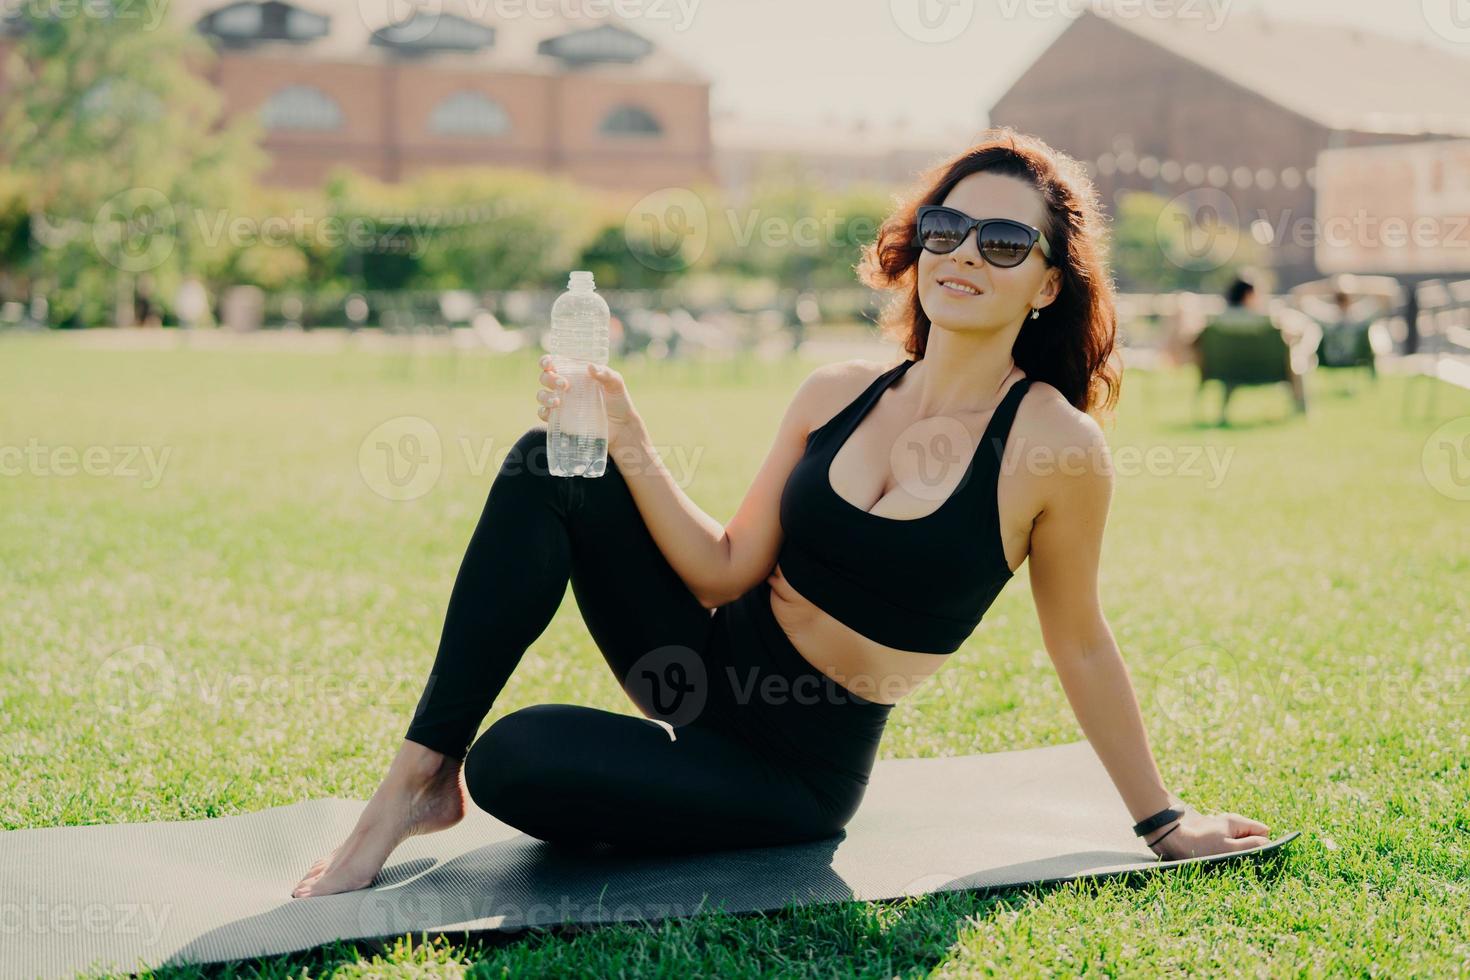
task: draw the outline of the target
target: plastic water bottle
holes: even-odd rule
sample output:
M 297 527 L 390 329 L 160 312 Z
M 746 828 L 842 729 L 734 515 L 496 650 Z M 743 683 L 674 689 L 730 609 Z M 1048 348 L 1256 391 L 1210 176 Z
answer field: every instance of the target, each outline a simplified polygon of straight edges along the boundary
M 601 477 L 606 473 L 608 421 L 601 386 L 587 373 L 588 363 L 608 364 L 610 309 L 595 289 L 591 271 L 572 271 L 566 292 L 557 298 L 550 313 L 552 322 L 548 346 L 557 373 L 570 383 L 548 415 L 547 449 L 550 474 L 565 477 Z

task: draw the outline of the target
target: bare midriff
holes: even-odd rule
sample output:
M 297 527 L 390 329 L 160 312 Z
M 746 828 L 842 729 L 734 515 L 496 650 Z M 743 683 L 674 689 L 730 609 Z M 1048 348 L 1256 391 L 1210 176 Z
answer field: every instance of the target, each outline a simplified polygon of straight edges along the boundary
M 823 611 L 788 584 L 778 563 L 766 580 L 770 586 L 770 607 L 773 615 L 797 651 L 814 667 L 845 689 L 868 701 L 894 705 L 945 664 L 947 655 L 898 649 L 875 642 Z
M 945 663 L 945 655 L 900 650 L 876 643 L 820 609 L 794 589 L 786 580 L 778 563 L 766 581 L 770 584 L 770 607 L 773 615 L 796 649 L 811 665 L 846 690 L 870 701 L 895 704 Z

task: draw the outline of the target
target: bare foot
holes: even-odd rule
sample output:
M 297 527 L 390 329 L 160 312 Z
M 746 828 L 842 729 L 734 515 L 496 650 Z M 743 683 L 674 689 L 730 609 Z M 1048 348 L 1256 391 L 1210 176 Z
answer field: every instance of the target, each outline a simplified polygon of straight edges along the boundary
M 369 886 L 393 851 L 407 838 L 446 829 L 458 823 L 467 811 L 468 797 L 462 774 L 463 762 L 413 742 L 405 740 L 384 778 L 346 840 L 323 859 L 318 860 L 291 892 L 294 898 L 321 896 L 360 889 Z

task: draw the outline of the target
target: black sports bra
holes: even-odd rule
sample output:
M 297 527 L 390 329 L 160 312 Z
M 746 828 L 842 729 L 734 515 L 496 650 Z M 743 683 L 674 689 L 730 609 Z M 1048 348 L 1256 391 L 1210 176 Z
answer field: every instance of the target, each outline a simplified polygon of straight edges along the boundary
M 971 634 L 1012 574 L 1004 555 L 997 498 L 1001 459 L 1017 409 L 1032 380 L 1028 377 L 1012 384 L 997 407 L 959 485 L 937 509 L 917 519 L 894 519 L 864 511 L 836 493 L 828 479 L 832 458 L 889 386 L 915 362 L 908 359 L 877 377 L 855 400 L 808 436 L 806 452 L 790 473 L 779 503 L 784 537 L 777 561 L 791 586 L 825 612 L 877 643 L 903 650 L 948 654 L 957 649 Z

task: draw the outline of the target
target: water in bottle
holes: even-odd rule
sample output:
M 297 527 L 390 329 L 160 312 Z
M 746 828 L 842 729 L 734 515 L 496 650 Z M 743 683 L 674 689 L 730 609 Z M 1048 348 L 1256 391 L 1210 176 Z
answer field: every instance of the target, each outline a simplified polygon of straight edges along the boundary
M 588 373 L 588 363 L 607 365 L 609 356 L 609 307 L 595 289 L 591 271 L 572 271 L 567 290 L 553 303 L 548 347 L 556 370 L 570 385 L 560 393 L 561 402 L 549 411 L 547 439 L 548 461 L 551 475 L 567 477 L 600 477 L 606 472 L 608 420 L 601 386 Z

